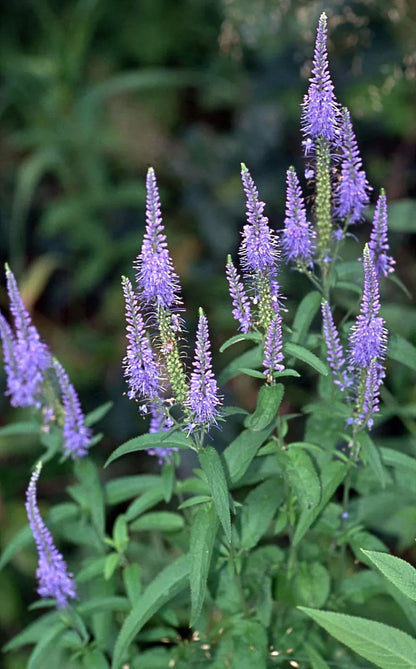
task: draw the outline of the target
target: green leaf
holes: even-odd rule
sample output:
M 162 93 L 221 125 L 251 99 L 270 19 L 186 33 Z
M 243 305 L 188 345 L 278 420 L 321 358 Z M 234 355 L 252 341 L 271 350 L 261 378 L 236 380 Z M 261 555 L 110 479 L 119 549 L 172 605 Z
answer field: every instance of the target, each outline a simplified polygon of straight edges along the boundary
M 329 665 L 325 662 L 321 656 L 313 646 L 305 642 L 304 647 L 305 649 L 311 664 L 310 669 L 329 669 Z
M 207 480 L 212 496 L 214 505 L 226 536 L 228 543 L 231 543 L 231 523 L 229 503 L 229 496 L 226 478 L 221 460 L 215 448 L 209 446 L 200 451 L 198 455 L 200 464 L 207 478 Z
M 0 437 L 5 436 L 11 436 L 25 434 L 40 434 L 40 427 L 38 423 L 28 421 L 23 423 L 23 421 L 10 424 L 0 428 Z
M 217 513 L 212 503 L 200 505 L 194 517 L 191 530 L 190 545 L 190 555 L 191 561 L 190 578 L 191 600 L 191 613 L 190 626 L 192 627 L 197 620 L 201 612 L 206 592 L 206 586 L 211 560 L 214 545 L 219 523 Z
M 387 553 L 361 549 L 362 551 L 381 572 L 391 582 L 403 593 L 412 600 L 416 601 L 416 569 L 403 559 L 394 556 Z
M 390 466 L 401 469 L 405 469 L 416 473 L 416 458 L 415 458 L 396 450 L 384 447 L 383 446 L 380 450 L 383 463 L 388 466 Z
M 320 307 L 321 301 L 321 294 L 317 291 L 310 291 L 301 301 L 296 312 L 292 327 L 292 332 L 291 341 L 294 343 L 302 343 L 306 336 L 313 320 Z
M 289 446 L 289 450 L 280 454 L 280 458 L 284 463 L 285 469 L 290 485 L 297 497 L 301 509 L 306 511 L 315 509 L 321 500 L 321 483 L 312 460 L 308 453 L 301 449 L 296 449 L 292 450 Z
M 117 550 L 122 552 L 126 549 L 129 540 L 127 522 L 124 514 L 120 514 L 117 518 L 114 524 L 113 531 L 113 536 L 114 544 Z
M 304 362 L 310 366 L 322 375 L 327 376 L 328 372 L 327 366 L 314 354 L 304 347 L 294 343 L 289 342 L 284 345 L 284 350 L 287 356 L 292 356 Z
M 110 580 L 120 563 L 120 555 L 116 552 L 111 552 L 106 558 L 104 568 L 104 577 L 105 581 Z
M 161 473 L 162 483 L 165 492 L 164 499 L 167 504 L 170 501 L 173 493 L 175 481 L 175 468 L 173 464 L 168 462 L 164 462 Z
M 244 502 L 241 515 L 241 548 L 245 550 L 249 550 L 256 546 L 258 542 L 267 530 L 275 514 L 283 499 L 283 480 L 279 477 L 271 477 L 249 492 Z
M 134 476 L 124 476 L 108 482 L 105 486 L 105 496 L 107 504 L 111 505 L 115 505 L 137 496 L 161 483 L 161 477 L 153 475 L 138 475 Z
M 156 577 L 147 587 L 123 623 L 115 644 L 112 669 L 119 669 L 124 659 L 127 649 L 143 626 L 157 611 L 187 586 L 190 570 L 190 560 L 189 555 L 183 555 L 165 568 Z
M 123 573 L 122 571 L 124 585 L 130 602 L 133 606 L 140 596 L 142 591 L 141 580 L 141 570 L 140 566 L 136 563 L 131 563 L 123 568 Z
M 92 649 L 82 656 L 83 669 L 109 669 L 109 665 L 105 656 L 103 652 L 97 649 Z
M 184 521 L 181 515 L 171 512 L 164 511 L 162 512 L 154 512 L 142 515 L 142 516 L 130 524 L 130 529 L 133 531 L 148 531 L 155 530 L 163 532 L 176 532 L 182 530 L 184 526 Z
M 262 380 L 266 380 L 266 377 L 264 373 L 257 370 L 243 367 L 242 367 L 237 370 L 239 374 L 244 374 L 253 378 L 257 378 Z
M 358 441 L 361 448 L 362 455 L 365 463 L 369 465 L 379 482 L 382 488 L 385 488 L 389 481 L 388 476 L 384 468 L 378 447 L 373 442 L 367 432 L 358 432 Z
M 395 334 L 390 334 L 387 355 L 390 359 L 394 360 L 413 370 L 416 370 L 416 347 L 399 335 Z
M 187 508 L 203 503 L 207 502 L 212 501 L 212 497 L 209 495 L 210 496 L 204 495 L 199 495 L 190 498 L 186 500 L 178 506 L 178 509 L 182 509 Z
M 251 430 L 245 430 L 223 451 L 223 457 L 227 467 L 231 484 L 237 483 L 244 475 L 260 447 L 269 436 L 273 428 L 268 427 L 258 433 Z
M 59 613 L 55 610 L 45 614 L 40 618 L 31 623 L 21 632 L 15 636 L 3 646 L 2 651 L 7 652 L 14 651 L 26 645 L 30 645 L 35 643 L 41 639 L 51 627 L 55 627 L 59 624 L 63 630 L 65 628 L 59 618 Z
M 257 343 L 261 341 L 261 337 L 260 333 L 241 333 L 230 338 L 223 343 L 219 350 L 221 354 L 231 346 L 242 341 L 253 341 Z
M 315 507 L 311 509 L 306 509 L 302 511 L 293 539 L 293 544 L 297 545 L 306 532 L 329 502 L 335 492 L 346 476 L 348 469 L 346 465 L 338 461 L 332 461 L 320 472 L 322 495 L 320 503 Z
M 162 484 L 152 489 L 146 491 L 137 499 L 133 501 L 127 509 L 125 515 L 128 522 L 133 520 L 144 512 L 161 502 L 164 498 L 164 490 Z
M 126 611 L 130 610 L 130 604 L 128 598 L 117 596 L 102 596 L 91 598 L 87 601 L 77 606 L 76 611 L 84 616 L 89 616 L 106 611 Z
M 221 372 L 218 378 L 219 385 L 223 385 L 240 373 L 240 368 L 244 368 L 255 369 L 262 366 L 263 358 L 263 347 L 259 345 L 247 351 L 233 359 Z
M 91 516 L 92 522 L 100 538 L 104 536 L 105 523 L 104 504 L 104 497 L 96 466 L 91 460 L 86 459 L 78 459 L 74 464 L 74 468 L 75 474 L 80 482 L 88 507 L 89 512 Z
M 255 431 L 260 431 L 269 425 L 273 419 L 277 418 L 277 414 L 284 392 L 284 388 L 282 384 L 275 384 L 271 385 L 263 385 L 259 390 L 256 410 L 253 414 L 247 417 L 244 423 L 244 426 Z
M 413 199 L 404 199 L 400 200 L 397 200 L 389 204 L 389 229 L 396 232 L 407 232 L 412 233 L 416 232 L 416 201 Z
M 27 669 L 43 669 L 48 664 L 47 657 L 50 652 L 50 648 L 52 644 L 56 646 L 58 638 L 65 632 L 66 628 L 62 622 L 58 622 L 47 629 L 44 633 L 32 652 L 28 660 Z
M 320 607 L 324 605 L 329 596 L 331 583 L 328 571 L 323 565 L 318 562 L 302 562 L 297 564 L 296 574 L 294 579 L 293 588 L 297 601 L 305 605 L 316 607 Z
M 112 401 L 108 401 L 87 414 L 84 421 L 86 426 L 90 427 L 94 425 L 98 422 L 110 411 L 114 404 Z
M 107 460 L 104 467 L 106 467 L 115 460 L 124 455 L 135 452 L 159 447 L 168 448 L 178 448 L 183 449 L 190 448 L 190 441 L 182 432 L 173 432 L 171 433 L 144 434 L 129 440 L 118 447 Z
M 87 582 L 99 576 L 102 576 L 105 564 L 106 556 L 100 556 L 88 560 L 83 568 L 77 571 L 76 578 L 76 583 L 82 583 Z
M 414 669 L 416 654 L 416 640 L 400 630 L 375 621 L 353 616 L 327 611 L 321 611 L 303 607 L 298 607 L 309 616 L 340 642 L 344 644 L 363 657 L 382 669 Z

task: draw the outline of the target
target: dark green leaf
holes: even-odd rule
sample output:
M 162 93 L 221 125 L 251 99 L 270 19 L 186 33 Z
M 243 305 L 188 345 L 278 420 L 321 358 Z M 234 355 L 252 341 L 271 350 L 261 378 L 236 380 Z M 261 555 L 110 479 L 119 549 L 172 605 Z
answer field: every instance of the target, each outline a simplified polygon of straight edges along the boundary
M 229 502 L 229 497 L 226 478 L 221 460 L 215 448 L 208 446 L 198 453 L 199 461 L 204 472 L 212 495 L 214 505 L 223 528 L 228 542 L 231 543 L 231 524 Z
M 85 417 L 85 422 L 84 420 L 86 426 L 90 427 L 94 425 L 102 419 L 111 409 L 114 403 L 111 401 L 109 401 L 96 408 L 96 409 L 88 413 Z
M 391 359 L 396 361 L 413 370 L 416 370 L 416 348 L 409 342 L 399 335 L 393 333 L 389 337 L 389 342 L 387 356 Z
M 164 498 L 164 490 L 162 484 L 144 492 L 138 499 L 133 501 L 127 509 L 125 516 L 127 521 L 129 522 L 133 520 L 144 512 L 161 502 Z
M 122 571 L 124 585 L 131 605 L 135 604 L 141 594 L 142 590 L 141 581 L 141 570 L 140 566 L 136 563 L 131 563 L 123 568 L 123 573 Z
M 103 538 L 104 534 L 105 517 L 104 512 L 104 499 L 103 492 L 96 467 L 91 460 L 86 458 L 77 460 L 74 464 L 74 470 L 77 477 L 80 482 L 83 491 L 84 497 L 88 505 L 88 509 L 91 516 L 92 522 L 99 536 Z
M 321 483 L 313 462 L 310 456 L 302 449 L 292 449 L 289 446 L 289 450 L 280 454 L 281 461 L 284 462 L 285 469 L 290 485 L 297 497 L 300 506 L 303 511 L 313 511 L 319 504 L 321 500 Z
M 385 488 L 389 481 L 388 475 L 384 468 L 378 447 L 373 442 L 367 432 L 362 431 L 358 435 L 358 440 L 364 461 L 369 465 L 377 478 L 382 488 Z
M 178 509 L 182 509 L 187 508 L 203 503 L 208 502 L 212 500 L 211 496 L 204 495 L 200 495 L 198 496 L 192 497 L 186 500 L 178 506 Z
M 244 423 L 245 427 L 253 430 L 254 431 L 260 431 L 269 425 L 273 419 L 276 419 L 279 407 L 283 397 L 284 389 L 283 384 L 275 384 L 271 385 L 263 385 L 259 390 L 256 410 L 253 414 L 247 417 Z
M 137 475 L 135 476 L 125 476 L 108 482 L 105 486 L 105 495 L 107 504 L 112 505 L 118 504 L 138 495 L 152 488 L 161 483 L 161 477 L 153 475 Z
M 263 358 L 263 346 L 256 346 L 233 359 L 222 371 L 218 378 L 218 384 L 223 385 L 240 373 L 240 368 L 255 369 L 262 366 Z
M 214 544 L 218 528 L 218 516 L 212 503 L 200 505 L 194 517 L 191 531 L 190 548 L 191 567 L 190 572 L 191 604 L 191 614 L 190 627 L 194 625 L 200 614 L 206 594 L 206 586 Z
M 266 380 L 266 377 L 264 373 L 257 370 L 243 367 L 242 367 L 237 370 L 239 374 L 244 374 L 253 378 L 257 378 L 262 380 Z
M 83 669 L 109 669 L 110 666 L 103 652 L 97 649 L 92 649 L 82 656 Z
M 112 669 L 119 669 L 129 646 L 147 621 L 163 606 L 187 586 L 190 570 L 190 559 L 188 555 L 183 555 L 165 568 L 156 577 L 147 587 L 123 623 L 115 644 Z
M 330 577 L 326 568 L 318 562 L 306 563 L 308 562 L 302 562 L 297 565 L 293 586 L 294 594 L 298 602 L 304 605 L 319 607 L 323 606 L 327 600 L 330 593 Z
M 28 421 L 26 422 L 18 422 L 10 424 L 0 428 L 0 437 L 5 436 L 11 436 L 25 434 L 40 434 L 40 427 L 38 423 Z
M 104 466 L 106 467 L 115 460 L 124 455 L 135 452 L 159 447 L 168 448 L 176 448 L 185 449 L 190 447 L 190 441 L 182 432 L 173 432 L 170 433 L 144 434 L 129 440 L 117 448 L 108 459 Z
M 128 599 L 124 597 L 114 596 L 103 596 L 101 597 L 94 597 L 83 603 L 78 605 L 77 608 L 78 613 L 84 616 L 90 616 L 96 613 L 100 613 L 104 611 L 128 611 L 130 608 L 130 604 Z
M 50 648 L 53 643 L 54 647 L 58 643 L 58 639 L 65 631 L 65 626 L 62 622 L 58 622 L 45 630 L 40 640 L 35 647 L 28 660 L 27 669 L 44 669 L 48 662 L 47 657 L 50 652 Z
M 298 307 L 293 323 L 291 341 L 294 343 L 302 343 L 308 332 L 314 318 L 320 307 L 321 301 L 321 294 L 317 291 L 310 291 L 301 301 Z
M 249 550 L 256 546 L 258 542 L 267 530 L 275 514 L 283 499 L 283 482 L 281 478 L 275 477 L 268 479 L 252 490 L 249 493 L 245 499 L 241 515 L 241 548 L 245 550 Z
M 273 429 L 269 427 L 259 432 L 255 432 L 251 430 L 245 430 L 224 450 L 223 457 L 227 467 L 230 480 L 232 484 L 237 483 L 243 476 L 260 447 L 269 436 Z
M 170 501 L 172 496 L 175 482 L 175 468 L 173 464 L 168 462 L 164 462 L 161 473 L 162 483 L 164 490 L 164 497 L 166 504 Z
M 261 337 L 260 333 L 246 333 L 248 334 L 241 333 L 230 338 L 223 343 L 219 350 L 221 353 L 231 346 L 242 341 L 250 341 L 259 342 L 261 341 Z
M 404 199 L 400 200 L 397 200 L 389 204 L 389 229 L 396 232 L 407 232 L 412 233 L 416 232 L 416 201 L 411 199 Z
M 405 469 L 408 471 L 414 471 L 416 474 L 416 458 L 410 456 L 390 448 L 383 447 L 380 449 L 382 461 L 385 465 L 390 466 L 401 469 Z
M 184 526 L 184 521 L 181 515 L 171 512 L 164 511 L 160 512 L 154 512 L 142 515 L 142 516 L 130 524 L 130 529 L 133 531 L 147 531 L 156 530 L 162 532 L 173 532 L 180 531 Z
M 414 669 L 416 654 L 416 640 L 400 630 L 375 621 L 353 616 L 327 611 L 319 611 L 314 609 L 298 607 L 314 620 L 339 641 L 344 644 L 363 657 L 382 669 Z
M 284 350 L 287 356 L 292 356 L 304 362 L 310 366 L 322 375 L 327 376 L 328 372 L 327 366 L 314 354 L 304 347 L 294 343 L 289 342 L 284 345 Z

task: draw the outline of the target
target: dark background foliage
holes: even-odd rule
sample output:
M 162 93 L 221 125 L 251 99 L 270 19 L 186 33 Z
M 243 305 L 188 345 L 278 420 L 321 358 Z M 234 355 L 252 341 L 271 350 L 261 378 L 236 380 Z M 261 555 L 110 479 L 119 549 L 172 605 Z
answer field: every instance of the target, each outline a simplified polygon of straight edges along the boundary
M 120 366 L 124 350 L 124 320 L 119 278 L 122 273 L 132 276 L 131 262 L 138 253 L 144 226 L 144 182 L 147 166 L 153 165 L 158 176 L 169 243 L 183 285 L 189 332 L 193 335 L 198 305 L 208 310 L 215 349 L 234 331 L 223 268 L 227 252 L 236 253 L 244 217 L 244 202 L 239 175 L 239 163 L 244 160 L 254 176 L 272 224 L 280 229 L 284 217 L 285 171 L 292 162 L 303 173 L 299 124 L 300 103 L 307 87 L 317 20 L 322 10 L 328 13 L 331 70 L 338 99 L 350 108 L 368 177 L 374 188 L 373 199 L 384 185 L 390 203 L 391 239 L 399 276 L 413 295 L 416 282 L 413 234 L 416 230 L 415 106 L 416 100 L 416 7 L 411 0 L 312 1 L 286 0 L 141 0 L 55 0 L 4 4 L 0 14 L 0 54 L 2 82 L 0 97 L 0 207 L 1 261 L 9 260 L 41 334 L 65 365 L 79 391 L 86 411 L 111 398 L 115 405 L 105 424 L 106 438 L 99 447 L 103 453 L 143 428 L 134 405 L 126 400 Z M 22 501 L 29 467 L 39 452 L 34 440 L 0 436 L 0 492 L 4 510 L 0 518 L 3 545 L 25 521 Z M 21 627 L 27 602 L 33 601 L 34 561 L 23 553 L 9 571 L 0 574 L 2 602 L 0 617 L 7 638 Z M 391 329 L 415 341 L 416 319 L 411 299 L 388 284 L 385 291 L 385 314 Z M 389 388 L 397 400 L 415 401 L 408 373 L 393 367 Z M 250 409 L 255 401 L 255 381 L 245 378 L 226 390 Z M 286 271 L 282 280 L 291 305 L 300 300 L 305 286 L 296 274 Z M 0 395 L 1 425 L 22 416 Z M 307 401 L 311 391 L 306 387 L 291 397 L 295 408 Z M 62 484 L 52 477 L 41 495 L 58 495 Z M 389 423 L 386 437 L 401 433 L 401 425 Z M 0 289 L 0 307 L 7 312 L 5 288 Z M 369 235 L 366 222 L 356 233 L 364 239 Z M 411 416 L 405 425 L 414 436 L 416 425 Z M 24 666 L 10 658 L 7 668 Z M 143 465 L 149 469 L 155 465 L 147 458 Z

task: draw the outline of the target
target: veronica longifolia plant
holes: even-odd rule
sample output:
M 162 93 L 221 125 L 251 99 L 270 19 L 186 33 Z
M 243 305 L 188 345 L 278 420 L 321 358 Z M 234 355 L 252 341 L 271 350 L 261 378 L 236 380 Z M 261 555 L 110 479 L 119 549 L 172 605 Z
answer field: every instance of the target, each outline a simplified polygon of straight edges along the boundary
M 240 169 L 246 209 L 238 262 L 227 256 L 225 272 L 237 331 L 219 350 L 241 347 L 217 378 L 216 331 L 200 308 L 193 346 L 185 329 L 184 301 L 165 232 L 154 168 L 146 174 L 146 224 L 142 246 L 134 263 L 135 281 L 122 277 L 126 327 L 126 347 L 122 366 L 128 400 L 136 402 L 138 417 L 148 429 L 120 446 L 108 458 L 107 465 L 130 453 L 130 467 L 100 475 L 91 448 L 97 441 L 90 428 L 109 409 L 106 405 L 84 418 L 78 396 L 61 364 L 54 360 L 33 324 L 10 268 L 6 270 L 12 324 L 0 313 L 0 328 L 8 395 L 13 406 L 25 408 L 39 429 L 45 462 L 58 452 L 73 459 L 74 483 L 67 489 L 73 501 L 51 510 L 46 524 L 39 510 L 36 491 L 41 465 L 33 470 L 26 502 L 30 530 L 38 551 L 38 593 L 52 609 L 8 646 L 36 643 L 29 667 L 107 668 L 218 667 L 359 667 L 356 652 L 379 667 L 416 667 L 416 641 L 390 623 L 394 618 L 385 601 L 394 596 L 393 612 L 401 609 L 399 628 L 414 625 L 415 576 L 410 565 L 388 554 L 387 542 L 403 522 L 398 501 L 389 517 L 388 503 L 401 487 L 409 509 L 416 505 L 416 489 L 408 472 L 415 470 L 413 457 L 376 443 L 384 417 L 381 403 L 387 355 L 387 326 L 381 313 L 380 286 L 395 270 L 387 235 L 387 204 L 384 190 L 377 199 L 371 235 L 363 250 L 349 231 L 362 225 L 372 190 L 365 174 L 349 111 L 338 104 L 329 70 L 326 15 L 319 18 L 312 72 L 301 115 L 306 185 L 289 166 L 286 176 L 286 209 L 278 230 L 270 220 L 255 180 L 244 163 Z M 282 263 L 312 284 L 293 315 Z M 244 374 L 248 400 L 237 408 L 234 384 L 219 387 Z M 147 451 L 158 473 L 142 475 L 136 451 Z M 394 339 L 393 358 L 402 359 L 416 355 L 410 344 Z M 5 564 L 30 535 L 26 532 L 7 548 L 1 561 Z M 384 598 L 377 622 L 366 619 L 376 596 Z M 361 261 L 342 263 L 344 245 L 354 254 Z M 373 563 L 394 585 L 367 567 Z M 256 407 L 250 400 L 257 389 Z

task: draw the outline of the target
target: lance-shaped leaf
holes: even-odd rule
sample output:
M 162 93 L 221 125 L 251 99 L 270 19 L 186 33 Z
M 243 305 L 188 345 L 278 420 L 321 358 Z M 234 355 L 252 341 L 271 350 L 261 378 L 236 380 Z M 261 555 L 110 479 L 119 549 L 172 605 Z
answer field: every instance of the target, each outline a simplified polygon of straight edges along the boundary
M 191 531 L 190 544 L 190 554 L 191 562 L 190 577 L 191 599 L 191 612 L 190 627 L 194 625 L 198 618 L 202 608 L 206 592 L 206 587 L 214 544 L 219 524 L 218 516 L 214 507 L 211 503 L 206 503 L 200 505 L 194 517 Z

